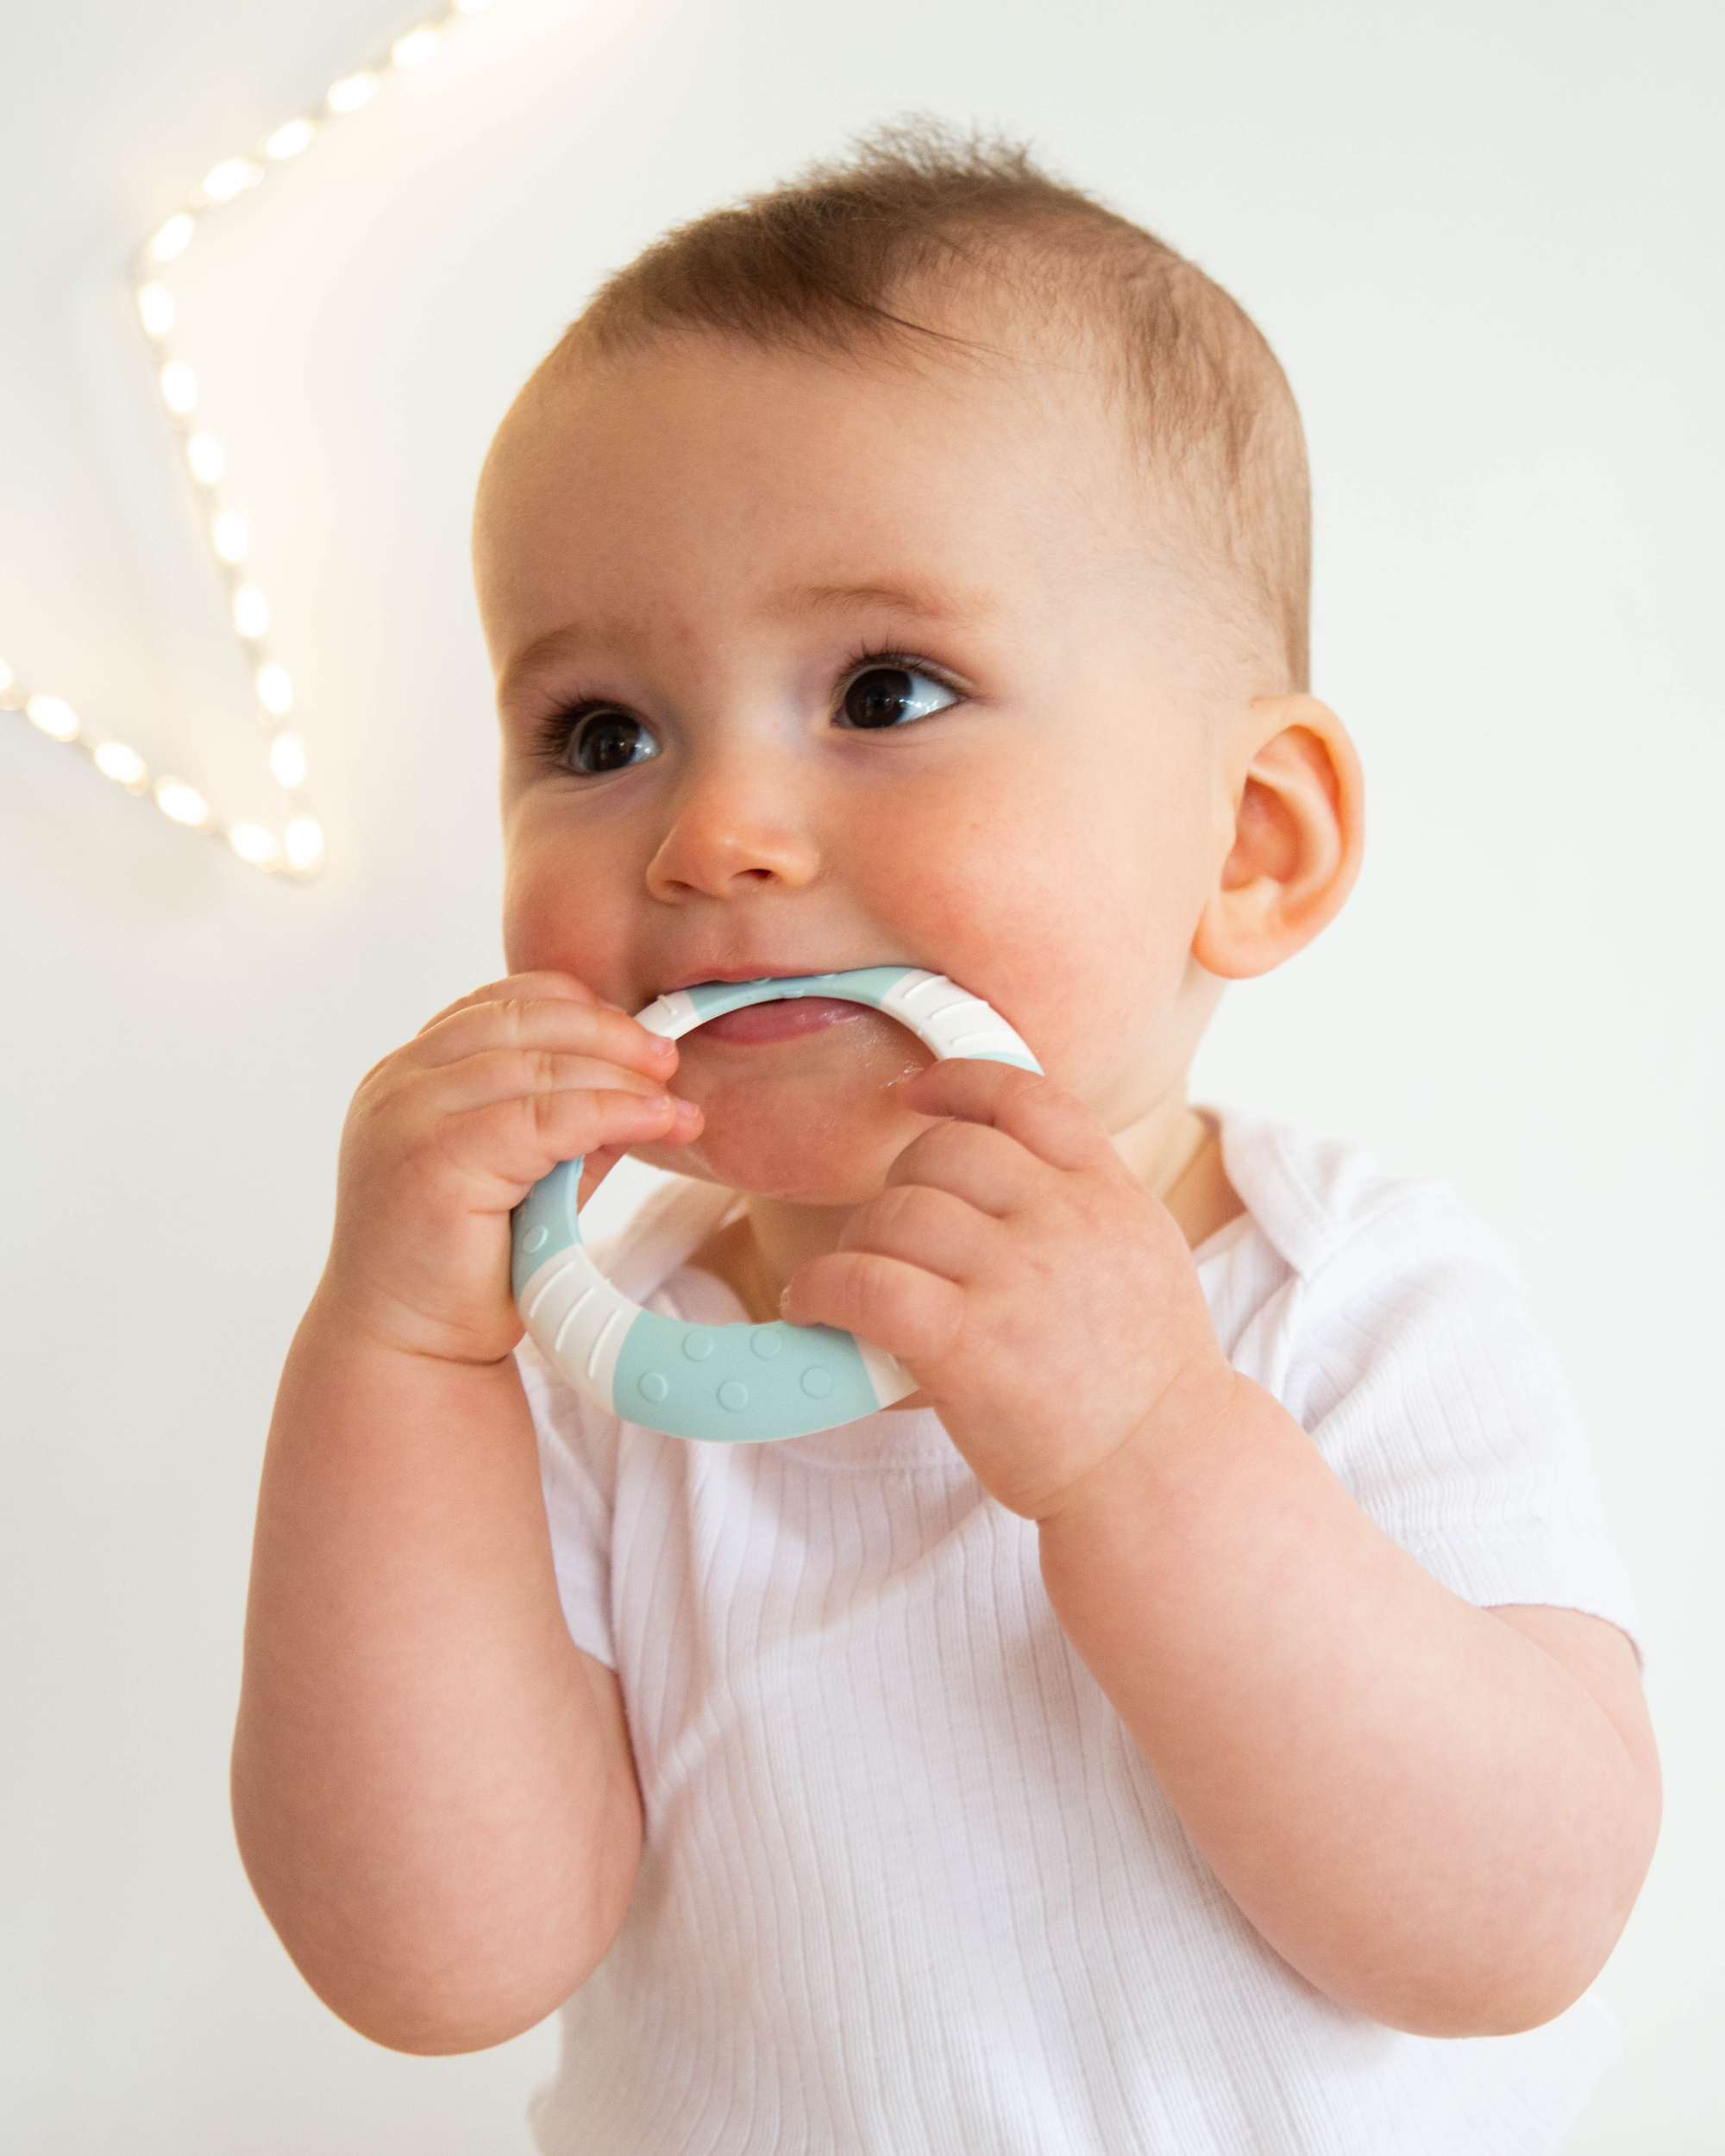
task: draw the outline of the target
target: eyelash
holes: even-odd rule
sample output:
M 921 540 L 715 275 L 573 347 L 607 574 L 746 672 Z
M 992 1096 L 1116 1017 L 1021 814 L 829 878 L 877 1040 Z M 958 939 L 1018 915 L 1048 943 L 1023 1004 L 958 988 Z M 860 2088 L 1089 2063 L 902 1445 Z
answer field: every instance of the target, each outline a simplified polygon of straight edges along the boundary
M 909 651 L 863 645 L 855 650 L 840 670 L 834 700 L 834 711 L 841 707 L 846 690 L 860 674 L 875 667 L 891 667 L 922 674 L 963 701 L 967 693 L 946 670 Z
M 966 693 L 946 671 L 912 652 L 864 643 L 853 649 L 840 668 L 832 702 L 834 712 L 841 708 L 846 691 L 858 676 L 874 667 L 888 667 L 919 673 L 963 699 Z M 561 764 L 584 720 L 597 714 L 614 711 L 630 716 L 624 707 L 605 699 L 586 699 L 550 711 L 538 724 L 538 754 L 552 764 Z

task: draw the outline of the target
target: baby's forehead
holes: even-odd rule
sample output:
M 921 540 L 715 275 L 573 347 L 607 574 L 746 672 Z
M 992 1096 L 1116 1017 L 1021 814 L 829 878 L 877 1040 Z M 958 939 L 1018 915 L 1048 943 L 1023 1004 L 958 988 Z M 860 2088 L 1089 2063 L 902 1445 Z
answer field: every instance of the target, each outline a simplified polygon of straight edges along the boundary
M 698 552 L 760 561 L 762 585 L 806 611 L 894 611 L 950 621 L 978 621 L 1009 605 L 1032 617 L 1079 580 L 1098 593 L 1118 579 L 1138 582 L 1158 558 L 1189 546 L 1179 503 L 1145 479 L 1117 402 L 1093 364 L 1003 339 L 1001 324 L 972 317 L 931 347 L 886 342 L 862 353 L 692 332 L 656 336 L 620 353 L 559 353 L 524 392 L 492 448 L 475 525 L 482 601 L 506 561 L 515 582 L 567 561 L 590 588 L 643 587 L 636 570 L 657 565 L 668 585 Z

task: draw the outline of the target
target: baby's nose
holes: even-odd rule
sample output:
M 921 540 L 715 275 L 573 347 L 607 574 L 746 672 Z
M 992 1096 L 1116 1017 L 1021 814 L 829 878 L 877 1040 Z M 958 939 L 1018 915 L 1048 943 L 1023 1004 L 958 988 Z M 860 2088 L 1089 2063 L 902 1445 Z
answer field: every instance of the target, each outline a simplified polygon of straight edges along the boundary
M 652 895 L 671 900 L 691 894 L 720 898 L 775 885 L 794 890 L 807 885 L 819 871 L 819 856 L 813 833 L 792 794 L 741 773 L 714 773 L 701 778 L 692 777 L 679 792 L 673 820 L 649 864 L 646 881 Z

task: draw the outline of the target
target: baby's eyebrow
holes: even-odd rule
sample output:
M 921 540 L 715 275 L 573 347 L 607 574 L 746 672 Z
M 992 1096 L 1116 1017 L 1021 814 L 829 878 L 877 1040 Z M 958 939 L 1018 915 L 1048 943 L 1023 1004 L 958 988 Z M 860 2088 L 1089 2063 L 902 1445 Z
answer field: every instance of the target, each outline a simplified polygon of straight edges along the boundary
M 985 592 L 963 591 L 930 581 L 794 586 L 775 595 L 764 610 L 770 617 L 784 619 L 811 614 L 871 608 L 898 612 L 942 622 L 962 623 L 983 619 L 1000 611 L 998 604 Z
M 815 615 L 865 610 L 889 611 L 925 620 L 960 625 L 987 619 L 1000 612 L 1000 604 L 984 592 L 966 592 L 928 580 L 905 582 L 798 585 L 786 587 L 768 599 L 761 611 L 768 619 L 787 620 Z M 594 651 L 617 650 L 637 641 L 625 620 L 596 617 L 566 624 L 541 636 L 507 661 L 498 683 L 498 701 L 505 710 L 530 688 L 537 677 L 555 672 Z
M 626 624 L 601 619 L 568 624 L 541 636 L 506 661 L 497 684 L 498 702 L 505 708 L 542 674 L 552 673 L 593 651 L 615 648 L 627 640 Z

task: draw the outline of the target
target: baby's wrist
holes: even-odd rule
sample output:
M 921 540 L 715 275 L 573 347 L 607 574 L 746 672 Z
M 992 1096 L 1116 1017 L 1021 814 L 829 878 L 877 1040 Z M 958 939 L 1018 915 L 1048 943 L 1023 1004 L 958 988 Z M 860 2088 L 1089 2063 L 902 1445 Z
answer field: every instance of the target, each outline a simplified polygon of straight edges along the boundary
M 1217 1348 L 1194 1357 L 1163 1389 L 1154 1404 L 1110 1451 L 1091 1463 L 1038 1507 L 1034 1517 L 1044 1534 L 1082 1536 L 1099 1521 L 1117 1520 L 1123 1507 L 1134 1507 L 1143 1502 L 1149 1483 L 1179 1476 L 1186 1463 L 1199 1463 L 1225 1440 L 1233 1424 L 1248 1412 L 1239 1378 Z
M 330 1265 L 312 1297 L 302 1330 L 314 1334 L 332 1351 L 394 1356 L 463 1369 L 480 1369 L 508 1363 L 523 1329 L 511 1301 L 467 1318 L 464 1313 L 444 1315 L 431 1313 L 344 1268 Z

